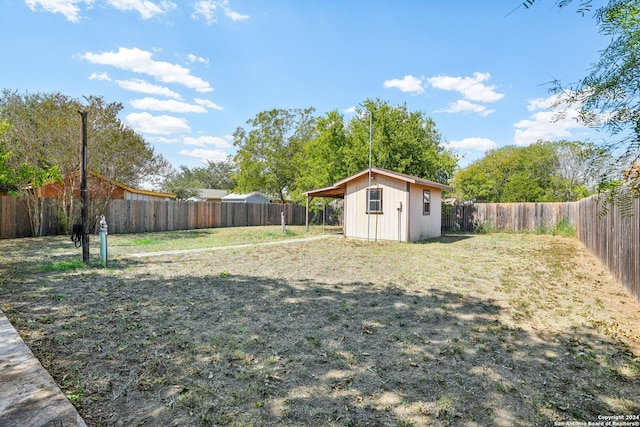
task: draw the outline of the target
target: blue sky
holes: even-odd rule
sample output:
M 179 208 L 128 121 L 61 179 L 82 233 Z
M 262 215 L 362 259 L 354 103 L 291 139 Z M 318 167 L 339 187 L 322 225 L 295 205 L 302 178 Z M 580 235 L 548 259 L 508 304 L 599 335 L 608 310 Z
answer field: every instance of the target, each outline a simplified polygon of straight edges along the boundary
M 201 166 L 204 159 L 221 160 L 234 153 L 232 133 L 260 111 L 276 108 L 315 108 L 318 116 L 335 109 L 350 119 L 356 106 L 369 97 L 407 106 L 411 111 L 421 111 L 434 120 L 448 147 L 458 150 L 462 166 L 482 156 L 485 150 L 514 144 L 526 145 L 539 140 L 588 140 L 601 143 L 604 136 L 576 124 L 574 112 L 568 110 L 563 120 L 551 120 L 549 82 L 556 79 L 568 85 L 582 78 L 610 40 L 599 34 L 593 16 L 580 17 L 573 9 L 559 10 L 552 0 L 539 0 L 532 9 L 518 8 L 520 0 L 472 1 L 403 0 L 398 1 L 278 0 L 210 0 L 206 1 L 106 0 L 0 0 L 0 45 L 4 61 L 0 69 L 0 87 L 24 92 L 60 92 L 69 96 L 98 95 L 125 106 L 120 116 L 174 165 Z

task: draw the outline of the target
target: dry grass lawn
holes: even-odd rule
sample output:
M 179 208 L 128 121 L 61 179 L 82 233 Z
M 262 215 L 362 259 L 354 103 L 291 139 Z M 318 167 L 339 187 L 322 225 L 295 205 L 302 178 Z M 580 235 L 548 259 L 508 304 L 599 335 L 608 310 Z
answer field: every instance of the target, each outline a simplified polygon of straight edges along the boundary
M 131 253 L 225 245 L 282 238 L 273 229 L 260 228 L 138 235 L 109 236 L 111 263 L 108 269 L 79 266 L 80 251 L 65 237 L 0 241 L 0 306 L 90 426 L 271 426 L 405 426 L 458 425 L 477 426 L 556 425 L 565 421 L 598 421 L 598 415 L 640 415 L 640 306 L 575 239 L 522 234 L 450 235 L 420 244 L 373 243 L 335 238 L 281 245 L 136 258 Z

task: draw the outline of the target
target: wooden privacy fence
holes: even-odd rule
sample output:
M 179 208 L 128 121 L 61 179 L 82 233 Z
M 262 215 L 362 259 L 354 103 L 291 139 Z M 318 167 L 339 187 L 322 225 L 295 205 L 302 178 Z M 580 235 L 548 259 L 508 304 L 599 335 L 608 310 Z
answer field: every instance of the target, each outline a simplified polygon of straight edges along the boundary
M 575 202 L 578 212 L 576 226 L 578 237 L 591 253 L 598 257 L 612 274 L 621 282 L 628 292 L 633 294 L 640 303 L 640 199 L 635 198 L 630 209 L 626 208 L 622 209 L 619 204 L 608 206 L 608 212 L 604 215 L 602 207 L 597 196 Z
M 565 219 L 575 225 L 578 211 L 576 203 L 484 203 L 480 204 L 470 204 L 451 206 L 446 206 L 443 210 L 442 229 L 446 231 L 458 230 L 465 231 L 473 231 L 477 225 L 487 224 L 494 228 L 501 230 L 526 231 L 534 231 L 542 229 L 549 229 L 559 222 Z
M 143 201 L 113 200 L 105 214 L 109 233 L 114 234 L 169 231 L 208 228 L 250 226 L 281 224 L 281 213 L 284 212 L 286 225 L 304 225 L 306 210 L 303 206 L 292 204 L 253 204 L 210 202 L 165 201 Z M 0 199 L 0 239 L 17 238 L 33 236 L 28 211 L 25 205 L 19 198 L 3 196 Z M 60 229 L 54 206 L 54 200 L 46 199 L 43 217 L 44 225 L 44 235 L 54 235 L 59 234 Z
M 485 224 L 500 230 L 529 231 L 548 230 L 561 221 L 566 220 L 575 226 L 577 237 L 591 253 L 600 259 L 607 268 L 625 288 L 631 294 L 640 302 L 640 199 L 634 199 L 631 208 L 622 209 L 619 204 L 609 206 L 605 215 L 600 196 L 593 196 L 576 202 L 558 203 L 505 203 L 473 204 L 447 207 L 443 210 L 442 229 L 446 231 L 454 230 L 471 231 L 478 225 Z
M 206 202 L 168 201 L 130 201 L 116 200 L 111 202 L 108 210 L 105 214 L 110 233 L 116 234 L 183 230 L 209 228 L 251 226 L 281 224 L 281 213 L 284 212 L 286 225 L 305 225 L 305 207 L 293 204 L 257 204 Z
M 31 237 L 33 234 L 28 209 L 25 203 L 16 197 L 0 196 L 0 239 Z M 44 203 L 43 222 L 42 230 L 44 235 L 53 235 L 57 234 L 59 226 L 54 204 L 52 199 L 45 199 Z

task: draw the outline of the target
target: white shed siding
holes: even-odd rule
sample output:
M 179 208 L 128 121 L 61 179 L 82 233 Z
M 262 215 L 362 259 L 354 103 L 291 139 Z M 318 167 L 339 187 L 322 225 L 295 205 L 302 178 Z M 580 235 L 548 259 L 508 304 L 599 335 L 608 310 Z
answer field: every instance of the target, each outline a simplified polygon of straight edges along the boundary
M 416 241 L 425 238 L 432 238 L 441 236 L 441 189 L 429 188 L 412 184 L 410 186 L 410 214 L 409 241 Z M 423 215 L 423 190 L 427 189 L 431 191 L 431 207 L 429 215 Z
M 155 196 L 146 194 L 134 193 L 129 191 L 125 191 L 125 200 L 144 201 L 163 201 L 170 200 L 166 197 L 162 196 Z
M 364 211 L 366 203 L 366 193 L 361 189 L 366 189 L 367 185 L 367 176 L 351 182 L 347 183 L 345 192 L 344 223 L 344 232 L 346 237 L 367 237 L 366 218 Z
M 375 179 L 371 183 L 372 188 L 382 188 L 382 214 L 371 214 L 369 219 L 366 212 L 367 208 L 366 204 L 368 180 L 368 175 L 365 175 L 347 184 L 345 195 L 345 225 L 344 229 L 346 237 L 364 238 L 368 237 L 373 240 L 399 240 L 406 241 L 407 235 L 407 208 L 408 204 L 407 183 L 393 178 L 381 175 L 375 175 Z M 399 203 L 403 204 L 402 209 L 398 210 Z

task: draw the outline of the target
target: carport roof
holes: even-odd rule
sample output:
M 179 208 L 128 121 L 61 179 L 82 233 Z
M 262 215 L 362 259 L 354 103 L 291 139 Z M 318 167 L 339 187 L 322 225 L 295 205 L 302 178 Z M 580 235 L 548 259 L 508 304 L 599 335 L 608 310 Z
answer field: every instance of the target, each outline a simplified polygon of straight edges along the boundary
M 339 198 L 343 198 L 345 192 L 346 184 L 343 184 L 339 186 L 334 185 L 334 186 L 308 191 L 303 193 L 304 194 L 311 198 L 316 197 Z

